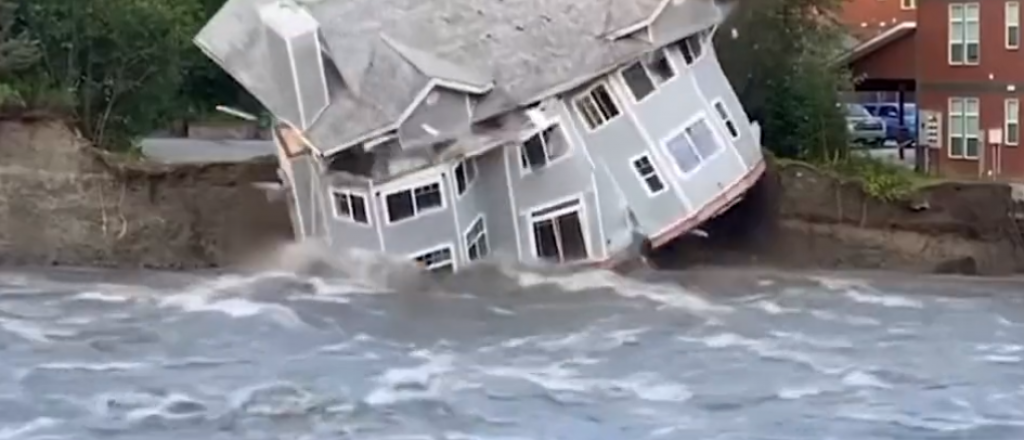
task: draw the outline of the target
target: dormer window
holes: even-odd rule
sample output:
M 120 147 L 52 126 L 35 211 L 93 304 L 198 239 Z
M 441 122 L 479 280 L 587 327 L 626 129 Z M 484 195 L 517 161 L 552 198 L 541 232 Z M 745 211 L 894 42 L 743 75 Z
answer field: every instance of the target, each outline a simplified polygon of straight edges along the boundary
M 677 43 L 677 46 L 681 52 L 684 59 L 687 65 L 691 65 L 701 56 L 703 48 L 702 47 L 703 42 L 702 39 L 704 32 L 699 32 L 689 36 Z
M 557 124 L 540 131 L 525 141 L 520 148 L 521 164 L 522 169 L 527 170 L 531 170 L 543 167 L 556 160 L 567 155 L 569 151 L 568 144 L 564 134 L 560 130 Z
M 625 82 L 636 102 L 640 102 L 656 90 L 659 86 L 675 76 L 675 71 L 665 55 L 664 51 L 658 51 L 634 63 L 623 70 L 622 75 Z
M 574 104 L 579 115 L 589 130 L 594 130 L 606 124 L 620 114 L 620 111 L 605 83 L 599 83 L 577 96 L 574 100 Z

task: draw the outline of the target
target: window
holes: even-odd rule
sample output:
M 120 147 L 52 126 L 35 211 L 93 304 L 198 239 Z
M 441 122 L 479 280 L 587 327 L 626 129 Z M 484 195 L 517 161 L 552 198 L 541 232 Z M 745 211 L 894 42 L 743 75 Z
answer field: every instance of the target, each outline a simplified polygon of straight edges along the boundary
M 489 247 L 484 220 L 482 216 L 476 219 L 466 233 L 465 238 L 468 261 L 474 261 L 486 257 L 489 253 Z
M 675 76 L 675 71 L 665 55 L 664 51 L 658 51 L 633 64 L 623 70 L 622 74 L 624 81 L 637 102 L 641 101 L 655 91 L 659 86 Z
M 1020 128 L 1019 117 L 1019 100 L 1015 98 L 1006 99 L 1004 103 L 1004 136 L 1005 144 L 1015 146 L 1019 144 L 1019 132 Z
M 413 258 L 414 261 L 423 268 L 432 272 L 443 273 L 454 273 L 454 264 L 452 256 L 452 249 L 449 245 L 445 247 L 423 253 Z
M 588 252 L 580 214 L 579 199 L 539 210 L 532 215 L 532 229 L 535 253 L 539 258 L 559 262 L 578 261 L 588 257 Z
M 949 8 L 949 65 L 978 65 L 980 60 L 980 25 L 979 21 L 980 7 L 978 3 L 950 3 Z
M 583 120 L 589 129 L 593 130 L 602 126 L 619 115 L 620 112 L 605 84 L 599 84 L 575 99 L 575 107 Z
M 453 171 L 456 185 L 457 194 L 462 196 L 475 180 L 478 172 L 475 158 L 467 158 L 456 165 Z
M 647 190 L 650 195 L 656 195 L 664 190 L 665 186 L 653 165 L 648 155 L 644 155 L 633 160 L 632 163 L 634 170 L 642 181 Z
M 429 211 L 444 208 L 443 199 L 441 191 L 440 182 L 428 184 L 392 193 L 386 196 L 386 205 L 389 222 L 393 223 L 406 219 L 411 218 Z
M 949 156 L 955 158 L 968 158 L 973 159 L 978 157 L 980 138 L 980 125 L 979 102 L 978 98 L 950 98 L 948 116 Z
M 640 62 L 636 62 L 623 70 L 622 75 L 627 86 L 637 102 L 641 101 L 652 93 L 655 89 L 655 85 Z
M 713 103 L 713 105 L 718 116 L 725 126 L 732 140 L 737 140 L 740 136 L 740 134 L 735 123 L 730 114 L 723 101 L 719 100 Z
M 346 219 L 353 222 L 363 224 L 369 224 L 369 219 L 367 213 L 366 200 L 365 196 L 354 193 L 350 191 L 337 189 L 332 189 L 331 192 L 333 200 L 335 218 L 342 219 Z
M 706 119 L 702 117 L 675 136 L 665 141 L 665 145 L 680 170 L 685 174 L 692 172 L 702 163 L 722 149 L 721 145 L 713 133 Z
M 916 9 L 916 0 L 900 0 L 901 9 L 906 10 L 911 10 Z
M 691 65 L 702 55 L 702 38 L 705 33 L 701 32 L 689 36 L 680 41 L 677 45 L 682 54 L 687 65 Z
M 542 167 L 555 160 L 566 155 L 569 149 L 568 143 L 566 138 L 563 134 L 559 132 L 559 126 L 556 124 L 541 131 L 527 139 L 520 147 L 520 156 L 522 169 L 530 170 Z
M 1020 45 L 1020 6 L 1018 1 L 1009 1 L 1005 3 L 1005 47 L 1008 49 L 1018 49 Z

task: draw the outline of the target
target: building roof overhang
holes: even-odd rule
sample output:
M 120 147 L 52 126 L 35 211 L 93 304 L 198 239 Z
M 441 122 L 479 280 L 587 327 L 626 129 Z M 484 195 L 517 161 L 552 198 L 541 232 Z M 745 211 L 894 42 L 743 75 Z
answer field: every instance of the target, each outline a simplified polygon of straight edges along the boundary
M 898 41 L 915 33 L 916 29 L 916 22 L 902 22 L 889 29 L 859 44 L 842 54 L 835 60 L 835 64 L 847 66 L 862 60 Z

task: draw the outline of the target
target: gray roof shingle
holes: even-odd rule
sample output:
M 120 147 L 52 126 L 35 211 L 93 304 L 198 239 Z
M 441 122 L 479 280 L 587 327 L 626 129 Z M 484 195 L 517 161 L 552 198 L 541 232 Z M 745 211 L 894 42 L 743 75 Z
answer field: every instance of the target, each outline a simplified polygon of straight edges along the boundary
M 308 0 L 301 2 L 319 22 L 324 43 L 341 78 L 330 74 L 331 105 L 305 135 L 315 146 L 325 151 L 354 141 L 392 125 L 432 77 L 475 86 L 494 84 L 494 88 L 477 108 L 496 114 L 564 90 L 566 84 L 578 83 L 653 48 L 649 43 L 627 38 L 611 41 L 606 34 L 650 19 L 662 0 L 600 0 L 586 3 L 577 0 Z M 277 0 L 229 0 L 196 37 L 197 43 L 273 112 L 285 104 L 275 92 L 278 87 L 262 67 L 271 62 L 262 48 L 263 34 L 257 8 Z

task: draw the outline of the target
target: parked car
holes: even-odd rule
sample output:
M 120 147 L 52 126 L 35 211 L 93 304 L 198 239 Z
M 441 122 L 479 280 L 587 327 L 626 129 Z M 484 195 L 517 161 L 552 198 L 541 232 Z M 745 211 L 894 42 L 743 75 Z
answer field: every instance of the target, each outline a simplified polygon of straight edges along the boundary
M 884 143 L 886 139 L 886 124 L 884 120 L 871 114 L 863 105 L 854 103 L 846 103 L 844 107 L 848 129 L 850 134 L 850 139 L 852 143 L 866 146 L 881 147 Z
M 880 103 L 866 103 L 862 105 L 873 115 L 882 119 L 886 124 L 886 140 L 900 141 L 902 139 L 912 142 L 916 141 L 918 129 L 918 111 L 915 103 L 903 103 L 903 116 L 902 121 L 899 116 L 899 108 L 900 104 L 896 102 L 882 102 Z

